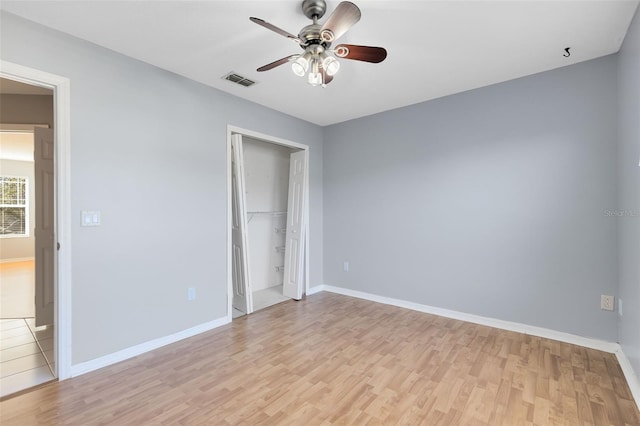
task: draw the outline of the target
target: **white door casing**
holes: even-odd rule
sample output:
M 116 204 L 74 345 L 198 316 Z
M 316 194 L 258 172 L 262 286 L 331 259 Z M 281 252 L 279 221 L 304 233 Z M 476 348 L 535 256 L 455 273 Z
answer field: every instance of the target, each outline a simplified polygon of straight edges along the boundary
M 290 159 L 290 167 L 288 201 L 286 236 L 283 290 L 283 295 L 298 300 L 302 298 L 305 270 L 304 266 L 305 252 L 305 222 L 307 183 L 306 175 L 307 163 L 307 152 L 302 150 L 291 154 Z
M 251 289 L 249 263 L 246 205 L 242 135 L 233 133 L 232 141 L 232 262 L 233 301 L 231 306 L 247 314 L 253 313 L 252 293 Z
M 65 77 L 0 59 L 0 76 L 24 83 L 52 89 L 54 93 L 54 103 L 55 161 L 55 212 L 56 240 L 61 244 L 61 248 L 55 252 L 56 269 L 54 300 L 54 314 L 55 318 L 54 341 L 55 372 L 59 380 L 67 379 L 73 375 L 71 359 L 72 340 L 71 317 L 72 305 L 71 290 L 72 286 L 71 271 L 71 199 L 70 184 L 71 178 L 70 141 L 71 127 L 70 113 L 71 109 L 70 94 L 70 80 Z
M 34 132 L 34 159 L 35 181 L 34 189 L 35 199 L 35 269 L 35 300 L 36 326 L 50 325 L 54 323 L 55 265 L 55 247 L 56 243 L 55 234 L 54 151 L 54 133 L 52 129 L 35 127 Z

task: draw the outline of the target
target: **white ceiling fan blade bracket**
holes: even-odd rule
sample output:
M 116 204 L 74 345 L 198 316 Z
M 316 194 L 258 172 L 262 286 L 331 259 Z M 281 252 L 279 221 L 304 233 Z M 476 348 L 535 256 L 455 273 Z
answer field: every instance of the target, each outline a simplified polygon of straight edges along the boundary
M 339 46 L 334 50 L 332 51 L 337 57 L 344 58 L 349 55 L 349 49 L 345 46 Z
M 335 40 L 335 36 L 333 32 L 329 29 L 324 29 L 320 32 L 320 36 L 323 41 L 328 42 L 332 42 Z

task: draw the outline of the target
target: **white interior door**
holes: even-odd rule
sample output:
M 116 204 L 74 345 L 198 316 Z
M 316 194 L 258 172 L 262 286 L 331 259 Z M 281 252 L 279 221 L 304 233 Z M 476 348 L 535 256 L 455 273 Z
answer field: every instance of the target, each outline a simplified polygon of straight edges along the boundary
M 304 279 L 304 265 L 305 225 L 304 220 L 306 205 L 307 182 L 306 178 L 307 162 L 307 153 L 305 149 L 291 154 L 290 159 L 290 167 L 288 201 L 286 235 L 283 294 L 288 297 L 298 300 L 302 298 Z
M 35 304 L 36 326 L 40 326 L 53 324 L 54 314 L 55 249 L 55 247 L 54 163 L 54 134 L 52 129 L 35 127 L 34 134 L 35 206 L 35 229 L 34 233 L 35 239 Z
M 242 138 L 241 134 L 232 134 L 232 257 L 233 307 L 247 314 L 253 312 L 252 293 L 250 279 L 248 243 L 247 232 L 248 228 L 247 223 L 244 169 Z

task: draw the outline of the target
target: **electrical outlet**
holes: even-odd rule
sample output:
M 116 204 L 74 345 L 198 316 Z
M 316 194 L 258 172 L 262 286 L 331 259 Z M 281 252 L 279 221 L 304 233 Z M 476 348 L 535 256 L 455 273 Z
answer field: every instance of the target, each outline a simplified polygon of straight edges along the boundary
M 343 266 L 343 271 L 345 272 L 349 272 L 349 261 L 344 261 Z
M 601 309 L 604 310 L 613 311 L 614 309 L 614 296 L 602 295 L 601 296 Z
M 187 297 L 189 301 L 192 301 L 196 299 L 196 291 L 195 287 L 189 287 L 188 289 L 188 293 Z
M 623 303 L 622 299 L 618 299 L 618 312 L 619 316 L 623 316 L 623 309 L 622 307 Z

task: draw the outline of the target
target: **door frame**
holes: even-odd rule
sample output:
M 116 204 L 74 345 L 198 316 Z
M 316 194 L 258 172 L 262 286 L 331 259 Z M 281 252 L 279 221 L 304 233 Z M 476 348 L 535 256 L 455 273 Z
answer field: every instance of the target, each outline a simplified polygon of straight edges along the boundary
M 305 272 L 304 273 L 304 294 L 307 294 L 309 289 L 309 242 L 310 238 L 309 229 L 309 195 L 310 191 L 309 178 L 309 146 L 307 145 L 272 136 L 230 125 L 227 125 L 226 169 L 227 173 L 227 249 L 227 320 L 231 323 L 233 311 L 232 303 L 233 297 L 232 264 L 232 164 L 231 138 L 232 134 L 238 134 L 269 143 L 305 151 L 307 166 L 305 177 L 307 184 L 306 204 L 304 214 L 305 223 L 304 228 L 305 232 L 304 263 Z
M 54 129 L 55 151 L 54 156 L 55 178 L 55 232 L 56 240 L 60 245 L 60 249 L 56 251 L 54 289 L 54 345 L 56 353 L 56 375 L 59 381 L 71 377 L 71 356 L 72 340 L 71 317 L 71 204 L 70 181 L 70 80 L 65 77 L 6 61 L 0 59 L 0 76 L 6 78 L 30 85 L 43 87 L 53 90 L 54 96 Z

